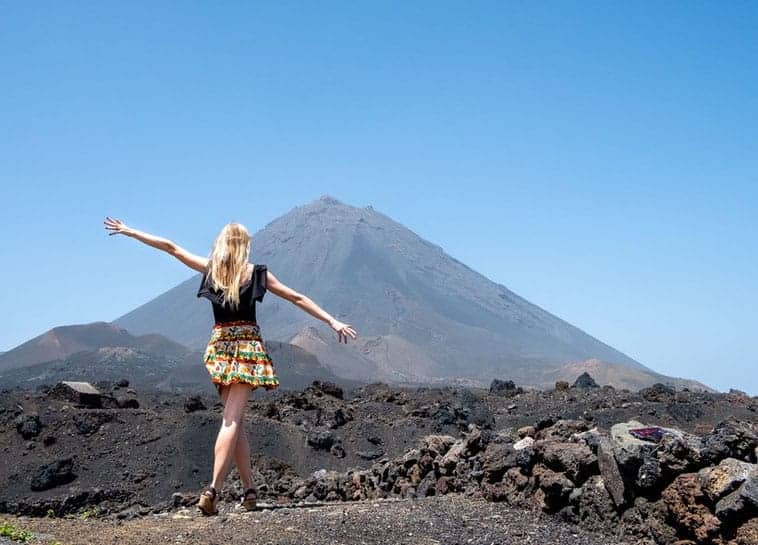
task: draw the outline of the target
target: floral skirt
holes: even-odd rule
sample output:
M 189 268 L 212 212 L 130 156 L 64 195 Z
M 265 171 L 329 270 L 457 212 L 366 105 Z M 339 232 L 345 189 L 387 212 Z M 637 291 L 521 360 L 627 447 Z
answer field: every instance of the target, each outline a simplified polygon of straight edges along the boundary
M 261 386 L 267 389 L 272 389 L 279 386 L 279 380 L 275 373 L 273 362 L 270 357 L 260 336 L 260 328 L 255 322 L 240 320 L 238 321 L 219 323 L 214 325 L 204 355 L 204 362 L 213 382 L 219 390 L 222 385 L 242 383 L 257 387 Z

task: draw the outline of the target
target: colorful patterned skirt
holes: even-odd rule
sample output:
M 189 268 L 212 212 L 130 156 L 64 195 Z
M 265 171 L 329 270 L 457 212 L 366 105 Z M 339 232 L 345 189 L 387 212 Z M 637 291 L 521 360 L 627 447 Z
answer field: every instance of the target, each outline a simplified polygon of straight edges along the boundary
M 238 383 L 248 384 L 255 388 L 261 386 L 267 389 L 272 389 L 279 386 L 279 380 L 275 373 L 273 362 L 270 357 L 260 336 L 260 330 L 257 324 L 250 321 L 240 320 L 238 321 L 219 323 L 214 325 L 204 355 L 204 362 L 213 382 L 220 391 L 220 386 Z

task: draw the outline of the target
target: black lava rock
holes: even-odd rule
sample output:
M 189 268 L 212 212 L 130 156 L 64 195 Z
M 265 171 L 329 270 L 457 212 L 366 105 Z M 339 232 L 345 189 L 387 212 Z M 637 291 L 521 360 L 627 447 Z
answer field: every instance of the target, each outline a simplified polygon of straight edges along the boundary
M 315 430 L 308 434 L 307 443 L 314 448 L 318 450 L 329 450 L 336 441 L 335 435 L 330 430 Z
M 200 396 L 191 396 L 186 399 L 184 403 L 184 408 L 185 412 L 190 413 L 202 410 L 206 410 L 207 408 Z
M 491 394 L 507 397 L 514 396 L 518 394 L 523 393 L 523 389 L 521 387 L 517 387 L 513 381 L 508 380 L 504 381 L 499 379 L 495 379 L 491 382 L 489 390 Z
M 595 388 L 599 388 L 599 386 L 591 376 L 586 371 L 577 378 L 572 386 L 573 388 L 584 389 Z
M 18 433 L 25 439 L 30 439 L 39 435 L 41 428 L 41 424 L 37 414 L 23 414 L 16 418 L 15 422 Z
M 77 477 L 73 472 L 73 458 L 60 459 L 39 468 L 37 472 L 32 479 L 30 488 L 34 491 L 41 491 L 45 490 L 69 483 Z

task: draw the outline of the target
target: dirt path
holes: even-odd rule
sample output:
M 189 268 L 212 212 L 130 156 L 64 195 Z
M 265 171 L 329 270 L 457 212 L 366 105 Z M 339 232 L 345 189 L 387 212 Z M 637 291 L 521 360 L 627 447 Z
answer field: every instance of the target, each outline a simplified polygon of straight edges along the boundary
M 474 544 L 607 545 L 623 543 L 612 538 L 587 533 L 575 527 L 558 522 L 556 518 L 510 508 L 502 504 L 470 499 L 455 494 L 416 500 L 366 502 L 328 505 L 319 507 L 266 509 L 249 513 L 232 510 L 216 517 L 202 517 L 194 509 L 121 521 L 111 520 L 41 519 L 22 517 L 1 517 L 2 521 L 35 533 L 29 543 L 50 545 L 56 540 L 63 545 L 96 544 L 145 545 L 194 544 L 234 545 L 246 543 L 286 545 L 331 544 L 359 545 L 364 544 L 463 545 Z

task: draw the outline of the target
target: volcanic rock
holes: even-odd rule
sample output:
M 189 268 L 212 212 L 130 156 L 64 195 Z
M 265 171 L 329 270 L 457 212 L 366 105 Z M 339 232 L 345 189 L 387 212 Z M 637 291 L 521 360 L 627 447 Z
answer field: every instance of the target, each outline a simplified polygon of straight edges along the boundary
M 715 509 L 715 513 L 720 519 L 731 521 L 749 518 L 749 517 L 758 516 L 758 469 L 753 469 L 745 480 L 737 489 L 720 500 L 716 504 Z
M 572 435 L 584 432 L 588 430 L 587 423 L 581 420 L 564 419 L 560 419 L 550 426 L 542 429 L 537 432 L 535 438 L 540 440 L 549 439 L 568 441 Z
M 36 491 L 41 491 L 56 487 L 71 482 L 77 477 L 73 472 L 73 458 L 64 458 L 45 465 L 39 468 L 31 480 L 31 490 Z
M 599 386 L 591 376 L 586 372 L 584 372 L 576 379 L 572 386 L 573 388 L 584 389 L 595 388 L 599 388 Z
M 575 485 L 562 473 L 553 471 L 542 464 L 536 464 L 532 471 L 535 478 L 535 482 L 539 489 L 542 493 L 541 498 L 537 498 L 538 502 L 541 500 L 543 504 L 543 509 L 547 511 L 553 511 L 565 505 L 571 492 Z
M 613 445 L 609 439 L 602 437 L 598 444 L 597 454 L 599 471 L 603 478 L 603 482 L 610 496 L 617 507 L 621 507 L 625 503 L 626 489 L 624 481 L 613 452 Z
M 443 456 L 448 450 L 455 442 L 455 438 L 449 435 L 427 435 L 422 440 L 424 447 L 435 455 Z
M 307 443 L 314 448 L 320 450 L 329 450 L 336 441 L 336 437 L 333 432 L 326 430 L 314 430 L 307 435 Z
M 333 397 L 337 399 L 343 399 L 344 395 L 343 389 L 334 383 L 329 381 L 313 380 L 312 385 L 305 389 L 311 392 L 318 396 L 325 395 Z
M 89 383 L 85 382 L 79 382 L 61 381 L 49 392 L 50 396 L 60 399 L 64 399 L 84 406 L 96 408 L 102 406 L 102 399 L 103 395 L 93 386 Z
M 618 515 L 614 507 L 614 503 L 607 492 L 603 479 L 600 475 L 591 475 L 582 486 L 571 491 L 569 498 L 569 507 L 560 511 L 561 517 L 573 523 L 580 524 L 585 528 L 595 531 L 603 531 L 608 525 L 615 526 L 618 520 Z
M 676 391 L 674 387 L 660 383 L 656 383 L 651 386 L 640 390 L 639 393 L 646 401 L 655 402 L 661 402 L 670 403 L 675 401 Z
M 713 515 L 708 507 L 708 499 L 701 488 L 698 473 L 686 473 L 678 476 L 662 493 L 662 498 L 668 509 L 672 520 L 676 523 L 677 527 L 700 542 L 704 542 L 711 539 L 717 535 L 720 529 L 721 523 L 719 519 Z
M 720 462 L 718 466 L 703 468 L 698 473 L 701 482 L 701 486 L 703 490 L 710 499 L 715 502 L 738 487 L 747 479 L 751 472 L 757 468 L 756 464 L 752 464 L 732 458 L 726 458 Z
M 42 426 L 38 415 L 33 413 L 26 413 L 28 414 L 23 414 L 17 417 L 15 421 L 16 430 L 23 438 L 27 440 L 37 436 L 41 431 Z
M 530 448 L 533 446 L 535 441 L 533 437 L 527 436 L 513 444 L 513 448 L 516 450 L 520 450 Z
M 491 394 L 507 397 L 511 397 L 523 393 L 523 389 L 521 387 L 517 387 L 513 381 L 508 380 L 504 381 L 499 379 L 492 379 L 489 390 Z
M 534 445 L 536 455 L 551 470 L 562 473 L 575 484 L 582 484 L 587 477 L 598 472 L 597 458 L 586 444 L 562 442 L 551 440 L 539 440 Z
M 186 413 L 190 413 L 203 410 L 208 410 L 201 396 L 191 396 L 186 398 L 184 402 L 184 409 Z
M 749 462 L 756 463 L 756 448 L 758 448 L 758 432 L 756 424 L 752 423 L 730 420 L 725 420 L 717 424 L 709 434 L 704 437 L 703 441 L 704 445 L 701 454 L 704 461 L 710 464 L 718 464 L 722 459 L 730 457 Z

